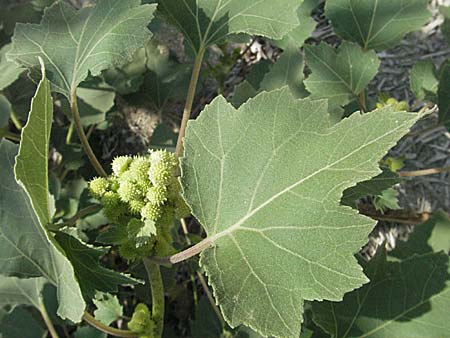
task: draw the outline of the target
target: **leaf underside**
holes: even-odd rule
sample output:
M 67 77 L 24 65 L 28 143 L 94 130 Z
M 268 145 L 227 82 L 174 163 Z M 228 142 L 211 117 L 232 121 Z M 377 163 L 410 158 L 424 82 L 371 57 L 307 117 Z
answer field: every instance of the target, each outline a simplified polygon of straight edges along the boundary
M 428 253 L 419 256 L 415 255 L 400 262 L 387 262 L 384 254 L 380 253 L 369 263 L 365 263 L 365 271 L 372 282 L 345 296 L 341 303 L 323 302 L 313 302 L 314 321 L 328 332 L 335 338 L 356 337 L 369 337 L 373 338 L 392 337 L 445 337 L 450 335 L 450 325 L 448 319 L 448 315 L 450 308 L 450 283 L 448 267 L 448 255 L 441 253 Z
M 221 40 L 230 34 L 243 33 L 259 35 L 275 39 L 280 39 L 287 33 L 298 26 L 299 22 L 297 16 L 296 11 L 302 1 L 296 0 L 261 0 L 257 1 L 249 0 L 160 0 L 157 9 L 171 22 L 177 26 L 184 35 L 189 45 L 194 51 L 217 42 Z
M 42 58 L 49 72 L 48 77 L 52 84 L 54 89 L 69 98 L 70 94 L 87 76 L 89 72 L 94 76 L 99 75 L 101 71 L 109 67 L 122 64 L 131 59 L 134 52 L 143 45 L 152 36 L 146 27 L 153 17 L 157 5 L 140 5 L 141 0 L 99 0 L 95 7 L 87 7 L 77 11 L 64 1 L 59 1 L 46 10 L 41 24 L 17 24 L 14 34 L 12 48 L 7 56 L 17 63 L 30 68 L 38 65 L 38 55 Z
M 75 278 L 73 268 L 65 256 L 52 244 L 51 240 L 41 225 L 37 216 L 33 209 L 29 197 L 24 189 L 16 182 L 13 171 L 14 159 L 18 151 L 18 146 L 8 141 L 2 140 L 0 144 L 0 157 L 5 160 L 0 162 L 0 175 L 2 179 L 0 185 L 0 255 L 0 271 L 5 275 L 23 278 L 40 277 L 45 277 L 49 282 L 58 287 L 58 298 L 59 302 L 58 315 L 76 322 L 80 320 L 85 307 L 78 284 Z
M 335 0 L 331 1 L 327 1 L 325 7 L 325 16 L 331 20 L 334 31 L 344 39 L 354 41 L 365 49 L 375 49 L 380 50 L 389 48 L 395 46 L 403 37 L 407 33 L 419 29 L 430 18 L 431 14 L 427 9 L 428 0 Z
M 237 111 L 221 97 L 216 98 L 202 113 L 198 120 L 189 122 L 185 140 L 185 156 L 182 160 L 182 183 L 185 197 L 194 214 L 204 227 L 213 246 L 202 253 L 201 264 L 207 273 L 215 295 L 226 320 L 233 328 L 243 322 L 265 336 L 299 337 L 304 300 L 341 300 L 345 293 L 359 287 L 368 281 L 353 255 L 365 242 L 374 222 L 351 209 L 338 205 L 344 189 L 379 173 L 377 162 L 409 128 L 417 119 L 417 115 L 394 111 L 389 107 L 365 115 L 355 114 L 331 128 L 328 123 L 326 101 L 296 100 L 286 87 L 269 93 L 262 93 L 241 106 Z

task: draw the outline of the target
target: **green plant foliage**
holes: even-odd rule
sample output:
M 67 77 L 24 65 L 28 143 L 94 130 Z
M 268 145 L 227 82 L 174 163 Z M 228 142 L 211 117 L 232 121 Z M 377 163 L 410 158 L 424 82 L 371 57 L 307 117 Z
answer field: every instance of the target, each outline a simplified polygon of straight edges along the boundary
M 18 151 L 18 147 L 9 141 L 0 140 L 0 158 L 4 159 L 0 164 L 0 176 L 2 180 L 0 192 L 0 258 L 0 269 L 3 275 L 16 276 L 23 278 L 44 277 L 58 288 L 58 298 L 59 302 L 58 315 L 76 322 L 80 320 L 85 307 L 78 284 L 75 278 L 74 271 L 68 260 L 54 244 L 42 227 L 25 190 L 16 182 L 13 171 L 14 159 Z M 34 168 L 31 163 L 28 168 Z M 22 234 L 27 234 L 26 238 Z
M 48 283 L 46 279 L 41 277 L 36 278 L 22 279 L 14 277 L 10 277 L 0 276 L 0 306 L 2 307 L 9 306 L 13 308 L 19 305 L 30 305 L 39 308 L 42 297 L 43 286 Z
M 401 112 L 393 112 L 391 108 L 381 109 L 365 115 L 355 114 L 331 128 L 327 122 L 326 101 L 295 100 L 286 88 L 258 95 L 236 110 L 221 97 L 216 98 L 203 112 L 198 120 L 189 124 L 185 140 L 185 152 L 182 161 L 182 183 L 186 200 L 196 217 L 204 227 L 212 247 L 202 252 L 200 263 L 206 271 L 225 319 L 233 328 L 243 322 L 265 336 L 292 337 L 299 335 L 304 300 L 341 300 L 344 293 L 359 287 L 367 281 L 353 255 L 364 242 L 375 222 L 349 208 L 338 206 L 342 191 L 360 181 L 369 179 L 379 173 L 377 161 L 409 128 L 420 116 Z M 322 247 L 335 254 L 323 256 Z
M 427 9 L 428 0 L 393 0 L 389 1 L 371 0 L 335 0 L 326 2 L 325 11 L 325 15 L 330 19 L 335 32 L 345 39 L 357 42 L 364 49 L 386 49 L 394 46 L 402 39 L 405 34 L 418 29 L 431 17 L 431 13 Z
M 447 317 L 449 309 L 448 301 L 450 286 L 448 272 L 448 255 L 441 253 L 428 253 L 409 257 L 400 262 L 388 262 L 382 251 L 369 263 L 362 263 L 371 283 L 345 296 L 343 301 L 339 303 L 325 302 L 315 302 L 313 305 L 314 321 L 333 337 L 386 337 L 386 335 L 394 337 L 443 337 L 447 335 L 450 329 Z
M 53 214 L 53 201 L 50 201 L 50 197 L 48 187 L 48 153 L 52 121 L 53 117 L 53 101 L 51 95 L 49 82 L 45 76 L 45 69 L 42 65 L 42 79 L 38 86 L 36 93 L 32 100 L 31 107 L 28 120 L 22 132 L 22 140 L 20 144 L 19 151 L 14 169 L 17 181 L 22 184 L 30 197 L 31 202 L 41 224 L 44 226 L 51 223 Z M 34 167 L 34 171 L 29 169 Z
M 113 322 L 119 319 L 123 316 L 123 309 L 119 302 L 118 298 L 110 294 L 98 292 L 95 296 L 94 303 L 97 308 L 94 312 L 95 318 L 106 325 L 110 325 Z
M 336 50 L 332 47 L 324 43 L 316 46 L 305 46 L 307 64 L 311 69 L 312 73 L 305 81 L 306 88 L 311 94 L 311 99 L 328 99 L 332 106 L 336 105 L 343 106 L 355 99 L 368 84 L 377 73 L 380 62 L 375 52 L 371 51 L 364 51 L 356 44 L 347 42 L 343 42 L 341 46 Z
M 16 337 L 38 338 L 42 338 L 45 332 L 44 328 L 42 326 L 33 316 L 30 312 L 23 308 L 15 308 L 11 313 L 6 315 L 0 322 L 0 332 L 3 338 Z
M 158 11 L 169 21 L 176 25 L 185 36 L 190 47 L 195 51 L 220 41 L 230 34 L 243 33 L 260 35 L 275 39 L 280 39 L 287 33 L 299 25 L 296 11 L 302 1 L 294 0 L 281 0 L 277 1 L 265 0 L 255 2 L 251 0 L 231 0 L 227 1 L 217 0 L 187 0 L 181 2 L 177 0 L 161 0 L 158 4 Z
M 7 98 L 4 95 L 0 94 L 0 128 L 4 128 L 8 126 L 11 110 L 11 105 Z
M 443 124 L 450 130 L 450 90 L 449 92 L 450 84 L 450 62 L 446 61 L 440 68 L 440 79 L 438 87 L 438 99 L 437 101 L 439 109 L 439 122 Z
M 424 61 L 420 61 L 414 65 L 411 71 L 410 77 L 411 89 L 415 95 L 418 100 L 423 100 L 431 94 L 436 94 L 438 87 L 438 80 L 435 75 L 436 71 L 433 62 L 429 60 Z
M 26 67 L 33 67 L 38 65 L 37 56 L 41 56 L 49 72 L 48 76 L 54 90 L 64 94 L 67 98 L 87 76 L 89 72 L 94 76 L 99 75 L 101 71 L 109 67 L 122 64 L 131 58 L 135 50 L 152 36 L 145 26 L 151 21 L 156 5 L 141 5 L 139 0 L 122 1 L 118 0 L 99 0 L 95 7 L 87 7 L 77 12 L 70 5 L 63 1 L 57 2 L 46 11 L 41 23 L 37 25 L 23 24 L 18 24 L 15 30 L 12 47 L 7 57 Z
M 346 189 L 343 193 L 341 204 L 349 206 L 356 208 L 356 201 L 366 196 L 377 196 L 381 194 L 385 190 L 400 182 L 400 179 L 398 175 L 390 171 L 384 171 L 378 175 L 367 181 L 359 182 L 356 186 Z
M 14 81 L 18 79 L 20 75 L 24 70 L 24 68 L 17 66 L 14 62 L 10 62 L 6 60 L 6 53 L 10 50 L 11 46 L 9 43 L 0 49 L 0 91 L 4 89 L 14 82 Z
M 440 14 L 442 14 L 444 18 L 444 22 L 442 24 L 441 29 L 442 33 L 446 39 L 448 44 L 450 44 L 450 6 L 442 6 L 439 8 Z
M 105 268 L 100 265 L 99 258 L 106 252 L 98 248 L 94 248 L 84 244 L 76 238 L 63 232 L 58 232 L 54 237 L 63 250 L 72 265 L 84 296 L 88 299 L 93 299 L 97 291 L 109 293 L 117 292 L 117 285 L 124 284 L 132 285 L 137 283 L 136 280 L 120 273 Z

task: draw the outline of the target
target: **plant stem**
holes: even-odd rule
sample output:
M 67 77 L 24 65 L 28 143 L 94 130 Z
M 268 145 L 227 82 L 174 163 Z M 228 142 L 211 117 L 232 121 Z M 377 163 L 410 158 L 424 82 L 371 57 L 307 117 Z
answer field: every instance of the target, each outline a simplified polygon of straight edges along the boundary
M 359 104 L 362 112 L 365 113 L 367 112 L 366 99 L 365 91 L 364 89 L 360 92 L 359 97 Z
M 450 165 L 445 167 L 431 168 L 427 169 L 412 171 L 408 171 L 398 172 L 399 177 L 414 177 L 430 175 L 436 174 L 444 172 L 450 172 Z
M 2 136 L 7 139 L 17 142 L 20 142 L 21 138 L 19 135 L 12 133 L 8 131 L 4 132 Z
M 188 89 L 188 91 L 182 119 L 178 136 L 176 148 L 176 154 L 181 157 L 183 150 L 183 140 L 185 133 L 188 121 L 189 121 L 196 90 L 198 80 L 203 59 L 205 51 L 205 47 L 202 45 L 199 50 L 196 56 Z
M 71 142 L 74 129 L 74 124 L 73 120 L 70 124 L 66 137 L 66 144 L 70 144 Z
M 10 116 L 12 123 L 13 123 L 17 130 L 21 130 L 23 127 L 16 114 L 14 111 L 11 111 Z
M 83 315 L 83 319 L 92 326 L 101 331 L 109 335 L 116 337 L 134 338 L 138 337 L 138 334 L 128 330 L 123 330 L 110 327 L 102 323 L 97 320 L 91 315 L 86 311 L 85 311 Z
M 99 211 L 102 207 L 101 205 L 95 204 L 82 209 L 72 217 L 70 218 L 66 221 L 62 223 L 59 223 L 53 224 L 49 227 L 51 231 L 52 230 L 57 230 L 63 227 L 67 226 L 71 226 L 75 224 L 78 220 L 97 211 Z
M 106 178 L 107 174 L 99 162 L 91 148 L 83 128 L 78 108 L 76 90 L 71 92 L 71 100 L 70 104 L 74 122 L 76 127 L 78 136 L 85 151 L 92 165 L 99 175 Z
M 42 298 L 40 298 L 39 301 L 39 310 L 44 321 L 47 327 L 52 338 L 59 338 L 58 334 L 49 316 Z
M 195 245 L 188 248 L 178 253 L 168 257 L 161 257 L 155 256 L 147 258 L 152 262 L 161 265 L 169 265 L 178 263 L 186 260 L 198 254 L 213 244 L 216 238 L 207 237 Z
M 152 300 L 152 318 L 155 324 L 155 334 L 154 338 L 161 338 L 163 333 L 164 325 L 164 308 L 165 306 L 164 289 L 162 278 L 159 266 L 148 259 L 144 257 L 143 262 L 145 267 L 147 271 L 150 284 L 151 288 Z

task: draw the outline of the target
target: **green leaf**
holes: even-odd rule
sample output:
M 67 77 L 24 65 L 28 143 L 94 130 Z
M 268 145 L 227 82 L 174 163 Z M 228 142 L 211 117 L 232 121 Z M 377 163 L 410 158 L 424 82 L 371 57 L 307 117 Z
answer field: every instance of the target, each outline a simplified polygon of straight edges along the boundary
M 252 72 L 253 78 L 248 79 L 236 86 L 231 102 L 235 107 L 239 107 L 243 103 L 263 91 L 270 91 L 287 86 L 290 88 L 292 94 L 297 98 L 302 98 L 308 96 L 303 84 L 303 80 L 304 58 L 297 48 L 292 47 L 288 47 L 282 54 L 275 64 L 274 64 L 267 70 L 265 66 L 255 68 Z
M 27 123 L 23 129 L 21 136 L 21 141 L 18 155 L 16 159 L 15 172 L 16 178 L 19 184 L 23 185 L 29 196 L 35 212 L 39 219 L 41 225 L 45 226 L 51 222 L 52 218 L 50 196 L 48 188 L 48 153 L 51 128 L 53 117 L 53 101 L 51 95 L 49 82 L 45 76 L 45 69 L 42 65 L 42 79 L 37 88 L 36 93 L 31 102 L 31 109 L 29 114 Z
M 302 98 L 308 96 L 308 94 L 304 88 L 303 81 L 304 58 L 297 48 L 288 47 L 283 53 L 267 74 L 264 77 L 260 85 L 260 89 L 264 91 L 270 91 L 281 88 L 287 85 L 295 98 Z
M 48 281 L 44 278 L 40 277 L 36 278 L 22 279 L 14 277 L 10 277 L 0 276 L 0 307 L 10 306 L 13 307 L 20 305 L 30 305 L 39 309 L 42 296 L 43 287 Z
M 78 327 L 74 334 L 74 337 L 77 338 L 107 338 L 106 334 L 90 326 L 88 326 Z
M 450 61 L 445 61 L 447 62 L 443 63 L 440 69 L 440 79 L 438 87 L 438 98 L 439 118 L 439 122 L 444 124 L 450 131 L 450 89 L 449 91 L 450 85 Z
M 14 159 L 18 151 L 18 146 L 5 140 L 0 140 L 0 156 L 3 160 L 0 164 L 0 175 L 1 179 L 0 190 L 0 269 L 3 275 L 16 276 L 21 278 L 44 277 L 58 288 L 57 294 L 59 302 L 58 315 L 76 322 L 80 320 L 85 307 L 78 284 L 75 278 L 73 269 L 70 263 L 66 258 L 53 244 L 53 240 L 42 227 L 36 214 L 33 209 L 28 194 L 15 180 L 13 169 Z M 29 169 L 32 170 L 32 164 Z
M 108 112 L 114 105 L 114 101 L 116 95 L 114 91 L 107 88 L 103 88 L 101 87 L 97 89 L 85 88 L 79 88 L 77 92 L 78 97 L 93 108 L 99 111 L 104 114 Z
M 12 62 L 6 61 L 6 53 L 10 50 L 11 46 L 9 43 L 0 49 L 0 91 L 4 89 L 18 79 L 20 75 L 25 69 L 21 67 Z
M 374 198 L 373 204 L 376 210 L 381 211 L 379 212 L 384 213 L 387 209 L 396 210 L 400 209 L 400 207 L 398 203 L 398 191 L 393 188 L 390 188 L 383 190 L 379 195 L 375 196 L 375 200 Z
M 46 331 L 39 322 L 35 319 L 31 313 L 23 308 L 16 308 L 13 312 L 5 316 L 2 320 L 0 324 L 0 333 L 2 333 L 4 338 L 18 337 L 35 338 L 43 338 Z
M 448 44 L 450 44 L 450 6 L 440 6 L 439 9 L 440 14 L 442 14 L 444 18 L 444 22 L 441 25 L 441 29 L 442 33 L 446 39 Z
M 14 34 L 13 46 L 7 57 L 27 67 L 33 67 L 38 65 L 37 56 L 42 57 L 49 72 L 48 76 L 53 85 L 53 89 L 63 94 L 68 98 L 89 73 L 96 77 L 102 70 L 124 63 L 131 58 L 135 50 L 144 45 L 151 35 L 146 26 L 151 21 L 156 5 L 140 5 L 141 0 L 99 0 L 95 7 L 87 7 L 77 11 L 64 1 L 57 2 L 45 11 L 41 24 L 17 24 Z
M 299 25 L 296 11 L 302 1 L 297 0 L 261 0 L 256 2 L 252 0 L 187 0 L 183 1 L 175 0 L 159 0 L 158 9 L 165 17 L 182 31 L 190 47 L 195 51 L 220 41 L 230 34 L 243 33 L 259 35 L 274 39 L 280 39 L 287 33 Z
M 318 0 L 305 0 L 297 10 L 297 16 L 300 24 L 280 40 L 275 42 L 276 45 L 283 49 L 295 47 L 299 48 L 303 46 L 305 40 L 310 37 L 311 34 L 314 30 L 316 25 L 317 25 L 316 21 L 312 18 L 311 14 L 313 10 L 318 4 Z
M 110 325 L 113 322 L 119 319 L 123 316 L 123 309 L 119 302 L 118 297 L 105 293 L 97 292 L 93 301 L 97 308 L 94 312 L 95 318 L 106 325 Z
M 395 257 L 401 259 L 405 259 L 412 256 L 414 254 L 424 254 L 426 253 L 443 251 L 449 254 L 450 250 L 450 219 L 447 213 L 443 211 L 438 211 L 432 215 L 432 217 L 426 222 L 420 225 L 416 226 L 406 242 L 402 241 L 398 241 L 395 249 L 389 253 L 389 256 Z
M 365 49 L 373 49 L 380 50 L 389 48 L 395 46 L 403 37 L 407 33 L 418 29 L 430 19 L 431 15 L 427 8 L 428 0 L 392 0 L 388 1 L 374 0 L 334 0 L 332 1 L 327 1 L 325 7 L 325 15 L 330 19 L 335 32 L 344 39 L 356 42 Z
M 326 101 L 297 100 L 285 89 L 260 94 L 243 105 L 237 111 L 221 97 L 216 98 L 202 113 L 197 120 L 189 122 L 184 145 L 185 153 L 182 162 L 182 184 L 185 198 L 195 216 L 206 230 L 211 247 L 202 252 L 201 264 L 207 273 L 217 301 L 227 322 L 233 327 L 243 323 L 265 336 L 294 337 L 299 335 L 304 300 L 341 300 L 344 293 L 359 287 L 367 281 L 353 255 L 366 241 L 375 222 L 359 214 L 351 208 L 339 206 L 342 191 L 359 181 L 366 180 L 379 173 L 377 162 L 397 141 L 419 117 L 416 113 L 393 112 L 391 106 L 364 115 L 355 114 L 332 127 L 328 126 Z
M 103 250 L 85 245 L 74 237 L 62 232 L 58 232 L 55 236 L 56 240 L 62 248 L 73 267 L 83 293 L 88 299 L 94 298 L 97 291 L 110 293 L 117 292 L 117 286 L 123 284 L 129 285 L 138 283 L 136 280 L 109 269 L 102 267 L 99 262 L 99 258 L 105 253 Z
M 381 174 L 366 181 L 360 182 L 355 186 L 347 189 L 343 192 L 343 195 L 341 200 L 341 204 L 356 208 L 356 201 L 366 196 L 376 196 L 381 194 L 385 190 L 400 182 L 399 176 L 394 173 L 390 171 L 383 171 Z
M 424 100 L 428 94 L 436 94 L 438 87 L 438 81 L 435 74 L 435 67 L 432 61 L 428 60 L 423 61 L 419 61 L 412 67 L 410 77 L 411 89 L 414 94 L 418 100 Z
M 369 337 L 373 338 L 382 337 L 445 337 L 449 335 L 450 329 L 450 324 L 447 319 L 449 311 L 450 283 L 448 271 L 448 255 L 441 253 L 430 253 L 419 256 L 415 255 L 400 262 L 387 262 L 383 253 L 379 253 L 370 263 L 364 263 L 365 271 L 371 282 L 359 289 L 346 295 L 341 303 L 323 302 L 313 302 L 314 321 L 334 337 Z
M 325 43 L 315 46 L 306 46 L 305 48 L 307 65 L 311 68 L 312 73 L 305 82 L 306 89 L 310 92 L 312 99 L 326 99 L 330 100 L 330 105 L 336 105 L 343 106 L 354 100 L 369 83 L 376 74 L 380 63 L 379 59 L 374 51 L 363 51 L 358 45 L 344 41 L 337 50 Z

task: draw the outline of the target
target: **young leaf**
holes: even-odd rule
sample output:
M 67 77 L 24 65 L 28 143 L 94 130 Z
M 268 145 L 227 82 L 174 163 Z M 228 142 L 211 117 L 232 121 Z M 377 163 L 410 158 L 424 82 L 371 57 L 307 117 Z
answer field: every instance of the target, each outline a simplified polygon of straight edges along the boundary
M 225 319 L 233 328 L 243 322 L 265 336 L 294 337 L 299 335 L 304 300 L 341 300 L 344 293 L 359 287 L 367 281 L 353 255 L 365 242 L 374 222 L 347 207 L 338 206 L 344 189 L 379 173 L 377 160 L 385 154 L 419 117 L 416 113 L 393 112 L 391 106 L 364 115 L 355 114 L 332 127 L 328 126 L 326 101 L 296 100 L 286 88 L 274 91 L 260 94 L 243 105 L 237 111 L 221 97 L 216 98 L 202 113 L 198 119 L 189 123 L 185 140 L 185 153 L 182 162 L 182 182 L 185 198 L 194 214 L 206 230 L 211 247 L 202 252 L 201 260 Z
M 43 286 L 48 283 L 46 279 L 41 277 L 36 278 L 22 279 L 14 277 L 10 277 L 0 276 L 0 307 L 9 306 L 13 308 L 19 305 L 30 305 L 36 308 L 40 308 L 40 300 L 42 297 Z
M 371 282 L 359 289 L 345 296 L 343 301 L 339 303 L 325 302 L 313 302 L 314 321 L 321 327 L 334 337 L 370 337 L 374 338 L 383 337 L 447 337 L 450 331 L 450 324 L 447 319 L 450 308 L 449 302 L 450 284 L 448 269 L 448 255 L 441 253 L 427 253 L 419 256 L 415 255 L 400 262 L 387 262 L 384 254 L 380 253 L 369 263 L 362 263 Z
M 6 61 L 6 53 L 10 50 L 11 46 L 10 44 L 3 46 L 0 50 L 0 91 L 4 89 L 14 82 L 14 81 L 18 79 L 20 75 L 25 69 L 21 67 L 12 62 Z
M 31 102 L 31 107 L 27 123 L 23 129 L 21 137 L 21 141 L 18 155 L 16 159 L 15 172 L 16 178 L 19 184 L 23 185 L 29 196 L 35 212 L 38 217 L 41 224 L 45 226 L 52 221 L 52 214 L 50 210 L 53 206 L 49 199 L 50 197 L 48 186 L 48 153 L 51 128 L 53 117 L 53 101 L 51 95 L 49 82 L 45 76 L 45 69 L 42 65 L 42 79 L 37 88 L 36 93 Z
M 366 50 L 371 49 L 383 50 L 395 46 L 403 37 L 407 33 L 418 29 L 427 22 L 431 15 L 427 8 L 428 0 L 392 0 L 388 1 L 374 0 L 335 0 L 331 1 L 327 1 L 325 7 L 325 15 L 330 19 L 335 32 L 344 39 L 354 41 Z
M 366 181 L 360 182 L 355 186 L 345 190 L 341 199 L 341 204 L 356 208 L 356 201 L 366 196 L 375 196 L 379 195 L 385 190 L 400 182 L 400 177 L 396 174 L 390 171 L 383 171 L 381 174 Z
M 141 0 L 99 0 L 95 7 L 87 7 L 77 11 L 64 1 L 59 1 L 45 11 L 41 24 L 17 24 L 14 35 L 12 48 L 7 57 L 26 67 L 32 67 L 38 65 L 37 56 L 42 57 L 49 72 L 48 76 L 53 85 L 53 89 L 68 97 L 87 76 L 89 72 L 94 76 L 99 75 L 101 71 L 110 67 L 124 63 L 131 58 L 135 50 L 143 45 L 152 36 L 146 27 L 153 17 L 156 5 L 140 5 Z
M 418 100 L 424 100 L 428 94 L 436 94 L 438 87 L 438 81 L 435 74 L 435 67 L 432 61 L 428 60 L 423 61 L 419 61 L 412 67 L 410 77 L 411 89 L 414 94 Z
M 112 293 L 117 291 L 117 286 L 123 284 L 137 284 L 136 280 L 109 269 L 102 267 L 99 262 L 100 255 L 104 254 L 103 250 L 87 246 L 74 237 L 62 232 L 58 232 L 55 236 L 56 240 L 62 248 L 73 267 L 83 293 L 89 299 L 94 298 L 97 291 Z
M 117 297 L 110 294 L 105 293 L 97 292 L 93 301 L 97 308 L 94 312 L 95 318 L 106 325 L 110 325 L 113 322 L 119 319 L 123 316 L 123 309 L 119 302 Z
M 268 0 L 255 1 L 251 0 L 187 0 L 183 1 L 175 0 L 160 0 L 157 8 L 164 16 L 181 30 L 186 38 L 189 45 L 193 50 L 197 51 L 221 40 L 231 33 L 245 33 L 259 35 L 275 39 L 280 39 L 287 33 L 299 25 L 296 10 L 302 2 L 297 0 L 280 0 L 276 1 Z
M 379 59 L 374 51 L 364 51 L 356 44 L 344 41 L 340 47 L 336 50 L 328 44 L 322 43 L 316 46 L 305 46 L 306 58 L 306 62 L 311 69 L 312 73 L 305 82 L 306 89 L 311 93 L 311 99 L 329 99 L 332 105 L 344 106 L 357 96 L 369 83 L 376 74 L 380 63 Z
M 25 278 L 44 277 L 58 288 L 57 294 L 59 302 L 58 315 L 76 322 L 80 321 L 85 305 L 71 265 L 67 259 L 53 244 L 51 239 L 43 228 L 31 204 L 30 199 L 25 190 L 16 182 L 13 171 L 14 159 L 18 151 L 18 146 L 5 140 L 0 140 L 0 156 L 3 160 L 0 164 L 0 175 L 2 179 L 0 187 L 0 269 L 3 275 Z M 32 170 L 33 166 L 28 169 Z

